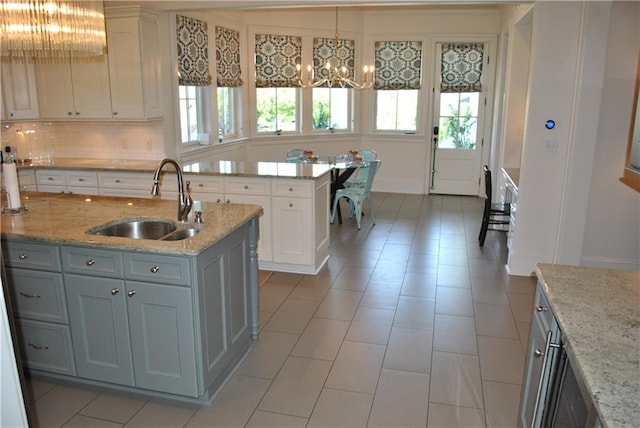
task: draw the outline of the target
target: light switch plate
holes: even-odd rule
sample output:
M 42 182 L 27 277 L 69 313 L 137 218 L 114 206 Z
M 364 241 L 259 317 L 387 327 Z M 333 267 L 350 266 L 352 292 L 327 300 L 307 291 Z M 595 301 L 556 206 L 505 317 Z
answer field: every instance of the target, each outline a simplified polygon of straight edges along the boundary
M 548 153 L 557 153 L 559 144 L 559 141 L 556 139 L 549 139 L 551 140 L 546 140 L 545 143 L 544 151 Z

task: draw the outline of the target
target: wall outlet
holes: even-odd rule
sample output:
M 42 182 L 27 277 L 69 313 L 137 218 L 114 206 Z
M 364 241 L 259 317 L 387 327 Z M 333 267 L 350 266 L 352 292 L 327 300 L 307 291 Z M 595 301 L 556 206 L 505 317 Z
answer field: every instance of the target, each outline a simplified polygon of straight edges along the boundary
M 544 151 L 548 153 L 557 153 L 559 145 L 559 141 L 556 139 L 551 139 L 545 141 Z
M 152 140 L 147 140 L 146 143 L 146 151 L 151 152 L 153 149 Z

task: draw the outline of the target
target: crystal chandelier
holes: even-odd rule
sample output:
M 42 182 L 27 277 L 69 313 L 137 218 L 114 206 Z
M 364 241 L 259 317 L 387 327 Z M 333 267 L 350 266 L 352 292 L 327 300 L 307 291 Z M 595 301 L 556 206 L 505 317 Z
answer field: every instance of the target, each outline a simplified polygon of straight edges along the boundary
M 302 72 L 302 68 L 300 64 L 296 64 L 297 79 L 298 85 L 304 88 L 326 86 L 330 88 L 339 87 L 344 88 L 365 89 L 372 88 L 374 81 L 374 73 L 375 69 L 373 65 L 363 66 L 363 82 L 359 83 L 349 78 L 349 71 L 346 66 L 339 67 L 339 63 L 337 53 L 339 44 L 338 21 L 338 9 L 336 6 L 335 17 L 336 25 L 333 50 L 333 56 L 320 71 L 321 76 L 316 76 L 312 65 L 306 66 L 306 79 L 303 79 Z
M 102 55 L 106 42 L 103 1 L 4 0 L 0 0 L 0 43 L 2 60 L 17 62 L 58 62 L 70 59 L 81 60 Z

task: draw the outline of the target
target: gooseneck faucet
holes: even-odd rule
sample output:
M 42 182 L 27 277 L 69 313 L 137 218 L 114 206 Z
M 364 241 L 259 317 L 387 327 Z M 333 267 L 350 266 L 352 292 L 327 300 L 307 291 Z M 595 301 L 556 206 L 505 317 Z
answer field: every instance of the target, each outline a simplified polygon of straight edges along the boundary
M 187 182 L 187 187 L 186 192 L 183 183 L 183 178 L 182 171 L 178 163 L 174 159 L 166 158 L 158 163 L 153 176 L 153 184 L 151 192 L 152 196 L 157 196 L 159 191 L 159 187 L 158 183 L 161 171 L 166 164 L 170 164 L 174 166 L 177 172 L 178 188 L 178 210 L 177 219 L 181 222 L 186 222 L 190 211 L 193 205 L 193 201 L 189 192 L 189 182 Z

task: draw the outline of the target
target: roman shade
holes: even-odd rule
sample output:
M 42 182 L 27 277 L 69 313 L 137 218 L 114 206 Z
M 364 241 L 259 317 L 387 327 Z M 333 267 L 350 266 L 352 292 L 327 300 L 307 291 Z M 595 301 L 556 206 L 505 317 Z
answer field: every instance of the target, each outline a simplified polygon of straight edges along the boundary
M 484 43 L 442 43 L 441 66 L 441 92 L 481 92 L 481 81 L 483 62 L 483 57 Z
M 422 42 L 418 41 L 380 41 L 375 43 L 375 78 L 374 89 L 383 90 L 420 89 L 421 85 L 422 51 Z
M 242 85 L 240 61 L 240 55 L 239 32 L 234 30 L 216 26 L 216 53 L 217 87 L 237 87 Z
M 179 15 L 176 15 L 176 34 L 177 38 L 179 85 L 186 86 L 207 86 L 211 84 L 212 78 L 209 71 L 208 48 L 208 38 L 207 23 L 199 20 Z
M 298 87 L 296 65 L 301 63 L 302 49 L 302 41 L 301 37 L 293 36 L 262 34 L 256 34 L 255 39 L 255 61 L 256 73 L 255 82 L 257 88 L 272 87 Z
M 351 40 L 338 39 L 336 48 L 336 39 L 324 38 L 313 38 L 313 67 L 315 76 L 321 78 L 326 77 L 326 64 L 330 63 L 333 68 L 341 69 L 342 67 L 346 67 L 348 79 L 354 80 L 355 52 L 355 42 Z M 320 86 L 329 87 L 328 82 Z

